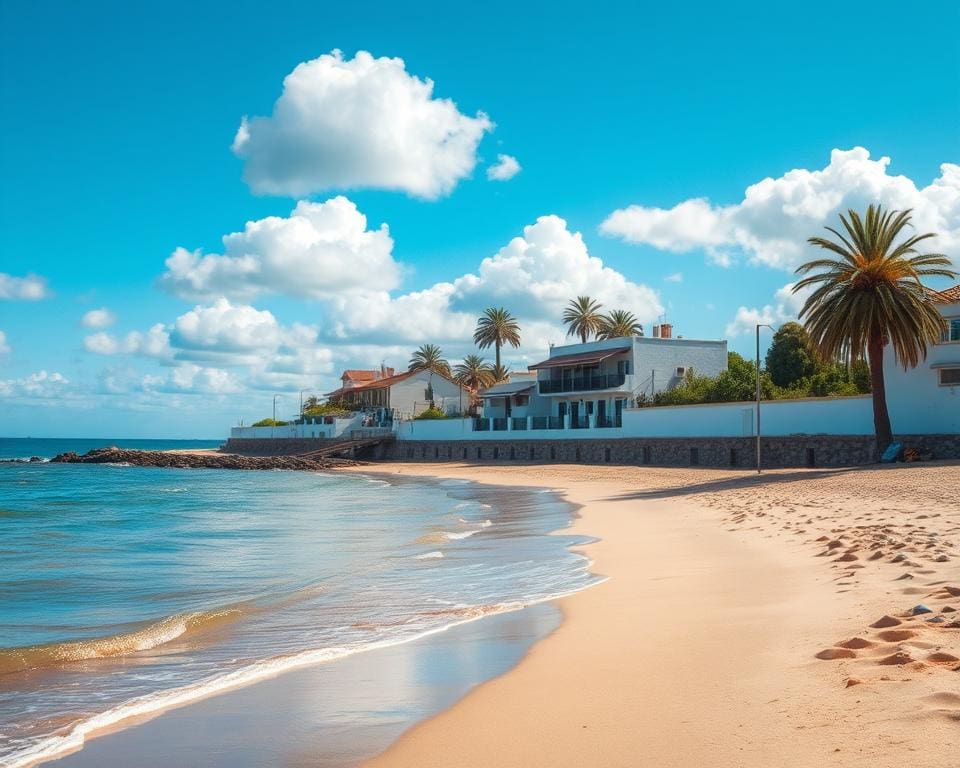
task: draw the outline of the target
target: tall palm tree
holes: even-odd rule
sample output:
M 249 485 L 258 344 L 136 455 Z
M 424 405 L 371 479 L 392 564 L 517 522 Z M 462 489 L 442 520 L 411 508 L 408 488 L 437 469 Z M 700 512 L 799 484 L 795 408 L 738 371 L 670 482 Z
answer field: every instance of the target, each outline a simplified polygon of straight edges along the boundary
M 491 346 L 495 346 L 495 363 L 498 367 L 501 363 L 501 347 L 505 344 L 509 344 L 515 348 L 520 347 L 520 328 L 515 318 L 505 308 L 487 308 L 478 320 L 474 336 L 474 341 L 481 350 Z
M 603 316 L 601 320 L 602 324 L 597 336 L 600 339 L 639 336 L 643 336 L 643 327 L 631 312 L 624 310 L 614 310 Z
M 911 211 L 885 211 L 879 206 L 869 205 L 864 218 L 852 209 L 840 217 L 846 236 L 831 227 L 825 227 L 837 240 L 812 236 L 807 242 L 840 257 L 811 260 L 797 268 L 798 275 L 816 272 L 798 281 L 793 288 L 794 293 L 812 286 L 816 288 L 805 302 L 799 316 L 824 359 L 842 358 L 848 350 L 855 358 L 866 352 L 870 370 L 875 430 L 879 451 L 884 450 L 892 441 L 892 430 L 886 402 L 883 363 L 883 349 L 889 342 L 897 361 L 906 368 L 915 366 L 926 357 L 927 345 L 938 341 L 945 322 L 920 281 L 921 276 L 957 277 L 948 258 L 941 254 L 919 254 L 916 245 L 936 234 L 910 235 L 894 243 L 911 221 Z
M 568 327 L 567 335 L 579 335 L 584 344 L 591 335 L 597 334 L 602 328 L 601 304 L 586 296 L 579 296 L 575 299 L 570 301 L 563 313 L 562 320 Z
M 458 383 L 474 391 L 490 387 L 494 382 L 494 370 L 480 355 L 468 355 L 458 364 L 454 368 L 455 378 Z
M 431 374 L 436 373 L 449 377 L 451 373 L 451 369 L 448 361 L 443 358 L 443 353 L 439 346 L 432 344 L 423 344 L 413 354 L 410 360 L 408 369 L 410 372 L 423 371 L 429 371 Z

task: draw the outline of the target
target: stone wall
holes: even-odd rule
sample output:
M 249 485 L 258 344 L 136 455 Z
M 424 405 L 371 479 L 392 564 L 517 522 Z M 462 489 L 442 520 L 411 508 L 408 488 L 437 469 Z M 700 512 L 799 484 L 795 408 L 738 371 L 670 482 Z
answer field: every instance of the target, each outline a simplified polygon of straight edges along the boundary
M 276 456 L 300 454 L 321 449 L 333 443 L 331 439 L 320 438 L 229 438 L 223 447 L 223 451 L 249 456 Z
M 636 438 L 609 440 L 525 440 L 519 439 L 496 441 L 403 441 L 375 446 L 357 457 L 374 460 L 483 462 L 556 463 L 729 467 L 751 468 L 756 466 L 754 438 Z M 877 460 L 873 436 L 793 436 L 762 438 L 762 467 L 833 467 L 869 464 Z M 956 435 L 898 436 L 904 444 L 931 453 L 935 459 L 960 458 L 960 436 Z

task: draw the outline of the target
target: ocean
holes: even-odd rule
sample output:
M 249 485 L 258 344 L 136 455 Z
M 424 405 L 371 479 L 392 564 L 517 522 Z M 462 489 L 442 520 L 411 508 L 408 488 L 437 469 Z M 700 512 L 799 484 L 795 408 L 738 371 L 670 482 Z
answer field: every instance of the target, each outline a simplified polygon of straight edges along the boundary
M 584 539 L 550 533 L 570 525 L 574 509 L 549 491 L 507 490 L 454 481 L 382 480 L 355 474 L 162 469 L 124 466 L 1 463 L 0 468 L 0 765 L 16 765 L 78 749 L 87 735 L 133 716 L 142 716 L 309 665 L 332 664 L 369 651 L 409 642 L 463 623 L 515 610 L 596 584 L 586 558 L 569 550 Z M 65 450 L 88 450 L 76 441 L 0 441 L 1 457 L 47 457 Z M 94 441 L 145 448 L 144 441 Z

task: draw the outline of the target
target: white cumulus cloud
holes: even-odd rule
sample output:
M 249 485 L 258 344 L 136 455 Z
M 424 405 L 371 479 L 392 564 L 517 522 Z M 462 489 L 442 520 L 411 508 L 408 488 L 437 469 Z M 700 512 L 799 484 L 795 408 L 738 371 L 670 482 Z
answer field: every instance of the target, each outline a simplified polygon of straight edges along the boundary
M 392 257 L 393 242 L 386 224 L 372 230 L 367 228 L 367 219 L 349 199 L 339 196 L 322 203 L 299 201 L 288 218 L 273 216 L 247 223 L 244 230 L 223 236 L 224 254 L 206 254 L 178 247 L 166 261 L 167 269 L 159 283 L 169 291 L 184 298 L 204 300 L 219 296 L 247 300 L 261 293 L 279 293 L 302 298 L 327 298 L 359 291 L 391 290 L 399 283 L 402 268 Z
M 794 169 L 776 178 L 766 178 L 748 187 L 741 202 L 731 205 L 714 205 L 702 198 L 688 199 L 669 209 L 632 205 L 612 212 L 601 226 L 601 232 L 633 243 L 648 244 L 662 250 L 684 252 L 703 248 L 714 261 L 727 266 L 741 254 L 752 262 L 791 271 L 813 252 L 806 243 L 807 237 L 824 234 L 823 225 L 839 225 L 838 214 L 850 208 L 863 211 L 870 202 L 894 209 L 913 209 L 913 224 L 918 232 L 936 232 L 938 237 L 925 243 L 926 250 L 947 253 L 960 265 L 960 164 L 942 163 L 940 176 L 923 188 L 905 176 L 888 174 L 889 157 L 872 160 L 866 148 L 858 147 L 847 151 L 833 149 L 828 166 L 818 170 Z
M 105 328 L 115 323 L 117 317 L 106 307 L 102 308 L 91 310 L 84 314 L 81 321 L 83 326 L 89 328 Z
M 367 51 L 359 51 L 353 59 L 345 59 L 339 49 L 298 65 L 284 80 L 283 89 L 269 117 L 244 118 L 233 141 L 233 152 L 245 161 L 244 178 L 255 193 L 302 196 L 333 189 L 375 188 L 405 191 L 419 198 L 434 199 L 449 193 L 459 181 L 471 174 L 477 162 L 477 147 L 484 134 L 495 126 L 482 111 L 471 117 L 460 112 L 453 100 L 433 97 L 434 82 L 408 74 L 402 58 L 375 58 Z
M 562 342 L 566 334 L 559 323 L 564 306 L 577 295 L 590 295 L 609 309 L 620 308 L 630 310 L 644 323 L 652 322 L 663 310 L 657 293 L 646 285 L 635 283 L 590 254 L 580 233 L 570 231 L 564 218 L 547 214 L 524 228 L 523 235 L 514 238 L 494 255 L 483 260 L 475 273 L 467 273 L 449 282 L 441 282 L 423 290 L 393 297 L 384 292 L 335 302 L 333 333 L 345 342 L 395 344 L 399 342 L 420 343 L 424 341 L 449 342 L 451 355 L 472 350 L 472 335 L 478 315 L 489 306 L 505 306 L 521 323 L 524 350 L 535 355 L 542 354 L 550 341 Z
M 10 379 L 0 380 L 0 396 L 16 398 L 33 399 L 46 399 L 59 397 L 69 383 L 68 379 L 58 372 L 48 373 L 45 369 L 19 379 Z
M 0 299 L 17 300 L 38 300 L 47 298 L 50 294 L 47 284 L 46 278 L 33 274 L 29 274 L 24 277 L 18 277 L 5 273 L 0 273 Z
M 496 163 L 488 167 L 486 173 L 488 180 L 503 181 L 509 180 L 522 170 L 521 166 L 515 157 L 505 154 L 498 154 Z
M 85 337 L 84 346 L 87 351 L 102 355 L 137 354 L 146 357 L 161 359 L 169 359 L 172 353 L 169 342 L 169 333 L 162 323 L 154 324 L 147 332 L 132 331 L 123 336 L 117 336 L 104 332 L 99 332 Z
M 793 292 L 794 283 L 788 283 L 776 291 L 773 303 L 765 305 L 761 308 L 740 306 L 737 311 L 733 320 L 725 326 L 725 334 L 730 337 L 751 333 L 755 333 L 756 324 L 771 325 L 776 327 L 785 322 L 796 321 L 806 299 L 812 293 L 812 288 L 803 289 L 797 293 Z

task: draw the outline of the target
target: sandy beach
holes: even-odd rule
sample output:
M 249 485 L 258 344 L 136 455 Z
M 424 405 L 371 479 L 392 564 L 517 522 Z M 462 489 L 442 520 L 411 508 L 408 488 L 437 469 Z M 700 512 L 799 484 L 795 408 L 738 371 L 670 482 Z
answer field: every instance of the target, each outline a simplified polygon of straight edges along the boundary
M 609 581 L 559 601 L 565 622 L 508 673 L 475 689 L 452 708 L 413 728 L 369 766 L 730 766 L 944 766 L 956 760 L 960 723 L 960 637 L 960 575 L 955 540 L 960 530 L 960 464 L 939 464 L 839 470 L 782 470 L 756 475 L 728 471 L 615 467 L 549 466 L 390 465 L 363 469 L 559 489 L 582 510 L 572 530 L 601 539 L 584 550 Z M 931 613 L 911 614 L 917 605 L 929 607 Z

